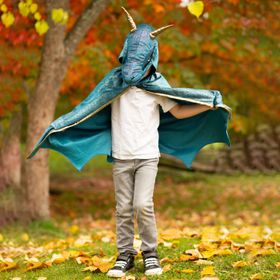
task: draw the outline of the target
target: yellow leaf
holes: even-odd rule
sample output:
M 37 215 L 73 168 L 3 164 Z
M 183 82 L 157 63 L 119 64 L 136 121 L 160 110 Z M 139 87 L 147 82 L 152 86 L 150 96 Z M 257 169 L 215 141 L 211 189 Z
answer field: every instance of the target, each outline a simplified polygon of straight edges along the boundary
M 84 257 L 88 257 L 88 256 L 85 252 L 79 251 L 69 251 L 68 257 L 71 258 L 75 258 L 83 256 Z
M 167 264 L 163 266 L 163 271 L 166 272 L 172 269 L 170 268 L 172 267 L 171 264 Z
M 6 12 L 8 13 L 3 13 L 1 16 L 1 20 L 5 27 L 7 28 L 13 24 L 15 19 L 12 13 L 10 12 Z
M 85 271 L 91 271 L 92 272 L 98 269 L 98 267 L 92 265 L 92 266 L 87 267 L 82 269 L 83 273 Z
M 195 15 L 198 19 L 201 14 L 202 14 L 204 9 L 204 5 L 203 1 L 198 1 L 190 3 L 187 7 L 190 13 L 194 15 Z
M 21 280 L 23 278 L 19 277 L 15 277 L 11 278 L 11 280 Z
M 186 250 L 185 249 L 184 254 L 194 256 L 198 259 L 198 258 L 202 258 L 203 257 L 198 249 L 188 249 L 190 250 Z
M 49 27 L 46 21 L 44 20 L 40 20 L 42 21 L 37 21 L 35 24 L 35 28 L 37 33 L 40 35 L 44 34 L 45 33 L 46 33 L 49 28 Z
M 1 11 L 5 13 L 6 11 L 7 13 L 7 6 L 4 4 L 2 4 L 0 8 Z
M 66 260 L 64 256 L 61 254 L 53 254 L 51 259 L 51 263 L 58 264 L 59 264 L 65 261 Z
M 18 8 L 20 13 L 23 17 L 27 17 L 30 11 L 29 9 L 29 5 L 28 4 L 21 1 L 20 3 L 19 1 Z
M 48 265 L 43 262 L 39 261 L 37 258 L 33 257 L 34 258 L 27 258 L 26 262 L 27 264 L 27 268 L 24 270 L 26 271 L 42 268 L 47 266 Z
M 87 264 L 87 265 L 92 263 L 91 258 L 89 257 L 84 257 L 80 256 L 80 257 L 75 258 L 78 264 L 84 263 L 82 264 Z
M 189 255 L 181 254 L 180 256 L 180 260 L 183 261 L 192 261 L 198 259 L 198 257 L 197 256 Z
M 33 13 L 35 13 L 37 11 L 38 7 L 39 6 L 35 3 L 31 4 L 30 8 L 30 12 Z
M 67 22 L 68 18 L 68 13 L 61 8 L 57 9 L 53 9 L 52 12 L 52 16 L 51 14 L 52 19 L 56 24 L 59 23 L 65 24 Z
M 262 275 L 259 273 L 255 273 L 257 274 L 254 274 L 250 276 L 250 280 L 258 280 L 262 279 Z
M 195 264 L 202 265 L 212 265 L 213 263 L 213 261 L 205 260 L 198 260 L 194 261 Z
M 237 261 L 233 263 L 232 262 L 232 266 L 235 268 L 238 268 L 243 267 L 249 265 L 249 263 L 245 261 Z
M 87 277 L 83 278 L 83 280 L 91 280 L 91 276 L 85 276 Z
M 259 249 L 251 251 L 249 255 L 247 255 L 251 258 L 252 258 L 260 256 L 263 256 L 275 254 L 277 253 L 273 250 L 271 249 Z
M 182 234 L 180 230 L 173 228 L 169 228 L 171 229 L 164 230 L 164 231 L 160 233 L 160 237 L 165 240 L 170 240 L 177 239 L 182 237 Z
M 180 270 L 180 272 L 188 273 L 192 273 L 196 271 L 192 269 L 182 269 L 184 270 Z
M 203 257 L 205 258 L 209 258 L 213 256 L 221 256 L 233 254 L 231 250 L 227 249 L 217 249 L 215 250 L 211 250 L 202 252 Z
M 48 278 L 46 277 L 38 277 L 37 280 L 46 280 Z
M 79 232 L 79 226 L 77 225 L 72 225 L 69 229 L 69 231 L 73 234 L 75 234 Z
M 30 240 L 29 239 L 29 235 L 27 233 L 23 233 L 21 236 L 21 240 L 26 241 Z
M 173 260 L 167 257 L 165 257 L 161 259 L 160 261 L 161 265 L 163 263 L 172 263 L 176 261 L 177 260 Z
M 278 268 L 280 268 L 280 262 L 278 262 L 274 265 Z
M 41 18 L 41 14 L 38 12 L 37 11 L 34 15 L 34 17 L 38 22 Z
M 0 241 L 1 243 L 4 239 L 3 235 L 1 233 L 0 235 Z
M 135 276 L 131 275 L 125 276 L 125 279 L 123 280 L 135 280 Z
M 205 276 L 208 275 L 213 276 L 215 275 L 214 266 L 206 266 L 208 267 L 204 267 L 201 272 L 201 276 Z
M 0 264 L 0 272 L 6 271 L 16 268 L 18 266 L 16 262 L 12 261 L 14 260 L 10 258 L 4 258 L 6 259 L 1 259 Z
M 89 244 L 93 242 L 92 241 L 89 235 L 82 235 L 74 242 L 74 246 L 77 247 L 81 247 Z

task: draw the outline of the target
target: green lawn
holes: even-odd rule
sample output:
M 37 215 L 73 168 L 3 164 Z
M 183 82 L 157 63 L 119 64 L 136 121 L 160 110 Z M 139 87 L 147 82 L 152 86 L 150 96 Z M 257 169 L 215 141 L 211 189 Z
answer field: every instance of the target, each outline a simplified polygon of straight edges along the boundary
M 254 277 L 258 279 L 280 279 L 279 265 L 280 261 L 280 211 L 279 207 L 280 195 L 280 174 L 271 176 L 265 175 L 242 175 L 238 176 L 212 175 L 201 173 L 177 171 L 160 167 L 155 187 L 154 200 L 159 236 L 158 252 L 166 271 L 161 277 L 147 277 L 147 279 L 200 279 L 203 268 L 213 265 L 216 276 L 220 279 L 238 280 L 253 279 L 251 276 L 259 272 L 262 278 Z M 61 263 L 25 272 L 26 264 L 24 258 L 36 257 L 42 262 L 50 260 L 53 255 L 68 252 L 81 252 L 89 257 L 95 256 L 115 257 L 117 253 L 115 242 L 115 211 L 114 190 L 111 173 L 111 164 L 107 163 L 104 156 L 95 157 L 81 172 L 76 171 L 70 163 L 57 153 L 51 153 L 50 161 L 51 173 L 51 220 L 34 222 L 29 225 L 11 225 L 0 230 L 0 269 L 3 268 L 3 259 L 10 257 L 17 262 L 19 267 L 6 272 L 0 272 L 0 279 L 11 279 L 16 276 L 25 279 L 37 279 L 42 276 L 51 279 L 109 279 L 103 272 L 82 272 L 86 265 L 78 263 L 75 257 L 67 258 Z M 231 255 L 218 255 L 203 258 L 214 264 L 197 264 L 193 261 L 179 259 L 186 250 L 207 244 L 207 240 L 212 244 L 220 245 L 229 242 L 230 246 L 246 244 L 246 251 L 231 250 Z M 128 274 L 140 279 L 144 277 L 141 255 L 136 257 L 136 266 Z M 231 265 L 238 260 L 250 261 L 249 265 L 236 269 Z M 216 241 L 210 242 L 212 232 L 219 232 Z M 80 243 L 86 236 L 91 242 L 80 245 Z M 181 272 L 185 269 L 193 269 L 192 273 Z M 135 225 L 136 237 L 139 229 Z M 266 255 L 264 248 L 271 253 Z M 164 261 L 167 257 L 173 262 Z

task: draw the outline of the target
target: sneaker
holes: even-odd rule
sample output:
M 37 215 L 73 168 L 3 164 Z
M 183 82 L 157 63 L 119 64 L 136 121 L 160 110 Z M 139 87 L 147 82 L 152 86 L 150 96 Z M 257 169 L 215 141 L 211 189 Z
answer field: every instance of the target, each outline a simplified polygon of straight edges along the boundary
M 143 251 L 142 254 L 144 266 L 144 271 L 145 275 L 159 275 L 163 273 L 163 270 L 160 264 L 158 255 L 156 251 Z
M 125 276 L 126 272 L 130 269 L 134 267 L 134 255 L 132 254 L 128 254 L 122 253 L 120 254 L 119 254 L 113 267 L 110 269 L 109 270 L 106 275 L 110 277 L 120 277 Z

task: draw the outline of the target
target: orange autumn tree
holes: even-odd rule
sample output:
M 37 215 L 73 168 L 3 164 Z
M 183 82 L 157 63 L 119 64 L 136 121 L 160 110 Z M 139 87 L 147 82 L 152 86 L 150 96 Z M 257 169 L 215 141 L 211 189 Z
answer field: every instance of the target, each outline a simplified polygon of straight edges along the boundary
M 229 124 L 230 133 L 245 134 L 258 123 L 267 120 L 277 123 L 280 113 L 276 91 L 279 81 L 277 74 L 279 67 L 279 56 L 277 52 L 278 32 L 279 25 L 276 14 L 278 8 L 277 1 L 231 0 L 178 1 L 174 0 L 158 1 L 145 0 L 141 2 L 134 0 L 129 0 L 122 4 L 129 10 L 137 23 L 146 22 L 156 27 L 174 22 L 175 27 L 162 35 L 160 39 L 160 69 L 174 86 L 217 89 L 223 93 L 224 102 L 234 109 L 234 118 Z M 70 32 L 75 30 L 74 26 L 87 7 L 92 3 L 100 3 L 104 1 L 68 1 L 48 1 L 53 4 L 49 8 L 44 6 L 44 2 L 36 1 L 38 8 L 25 17 L 21 14 L 16 3 L 9 1 L 4 1 L 7 5 L 7 10 L 12 12 L 15 19 L 10 27 L 1 26 L 0 32 L 2 57 L 8 64 L 0 69 L 1 81 L 11 81 L 1 84 L 1 98 L 0 113 L 8 128 L 12 116 L 11 112 L 19 104 L 28 104 L 29 118 L 23 118 L 23 142 L 27 143 L 26 155 L 31 149 L 35 142 L 54 117 L 54 113 L 58 116 L 69 110 L 86 96 L 110 69 L 118 65 L 117 59 L 126 35 L 129 30 L 126 19 L 118 1 L 112 1 L 98 19 L 96 24 L 89 27 L 83 38 L 76 42 L 76 48 L 71 50 L 72 54 L 64 60 L 61 55 L 70 36 Z M 22 183 L 27 194 L 32 190 L 36 190 L 27 200 L 29 204 L 34 200 L 33 217 L 48 217 L 48 184 L 47 151 L 40 151 L 30 163 L 24 162 L 26 174 L 37 174 L 33 171 L 39 163 L 39 175 Z M 49 67 L 54 66 L 53 73 L 60 73 L 49 77 L 54 80 L 55 88 L 48 84 L 49 89 L 39 87 L 51 73 L 42 69 L 44 63 Z M 40 53 L 46 45 L 55 49 L 52 56 L 43 53 L 40 63 Z M 62 11 L 69 11 L 66 25 L 56 24 L 54 19 L 64 21 L 67 17 Z M 30 41 L 29 45 L 14 44 L 19 37 L 25 44 Z M 41 104 L 50 106 L 35 105 L 39 101 L 39 96 L 44 97 Z M 39 120 L 43 120 L 38 129 L 34 129 Z M 58 92 L 61 99 L 55 112 L 56 105 L 59 97 Z M 47 15 L 49 16 L 49 25 L 44 24 L 44 19 L 48 24 Z M 58 10 L 53 17 L 52 9 Z M 58 42 L 54 47 L 51 40 Z M 65 64 L 71 58 L 71 63 Z M 18 79 L 18 86 L 14 85 Z M 4 153 L 6 157 L 9 149 Z M 20 71 L 15 72 L 19 66 Z M 27 37 L 26 32 L 31 33 Z M 27 3 L 35 2 L 21 1 Z

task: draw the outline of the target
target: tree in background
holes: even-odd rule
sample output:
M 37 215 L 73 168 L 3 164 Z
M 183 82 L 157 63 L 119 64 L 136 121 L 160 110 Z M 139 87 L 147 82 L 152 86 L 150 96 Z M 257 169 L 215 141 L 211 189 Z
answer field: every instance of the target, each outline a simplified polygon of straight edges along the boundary
M 1 150 L 3 160 L 0 171 L 6 173 L 5 177 L 8 182 L 22 185 L 20 189 L 26 191 L 26 197 L 35 218 L 48 216 L 48 187 L 49 181 L 47 151 L 41 151 L 29 162 L 24 160 L 23 170 L 27 176 L 24 182 L 19 161 L 19 142 L 26 143 L 25 155 L 29 152 L 41 134 L 53 119 L 55 114 L 60 115 L 68 111 L 85 97 L 104 76 L 107 72 L 118 64 L 117 58 L 122 47 L 122 43 L 127 33 L 127 23 L 118 1 L 112 1 L 100 16 L 97 26 L 91 24 L 109 1 L 91 1 L 87 0 L 73 1 L 47 1 L 48 7 L 41 1 L 35 1 L 39 4 L 37 10 L 30 11 L 28 18 L 21 15 L 28 12 L 24 5 L 18 13 L 18 1 L 12 1 L 4 14 L 12 11 L 14 15 L 14 24 L 8 27 L 0 24 L 0 100 L 0 116 L 5 138 Z M 174 23 L 176 28 L 160 37 L 160 63 L 164 73 L 174 86 L 179 85 L 186 87 L 219 89 L 223 94 L 224 102 L 233 108 L 234 117 L 229 124 L 229 129 L 232 136 L 240 137 L 252 131 L 257 124 L 266 121 L 274 124 L 279 122 L 280 104 L 276 89 L 279 85 L 279 22 L 277 17 L 279 10 L 279 1 L 235 0 L 224 1 L 220 0 L 191 1 L 187 0 L 145 0 L 141 2 L 134 0 L 129 0 L 122 4 L 128 9 L 137 23 L 147 22 L 155 27 Z M 28 119 L 21 117 L 20 108 L 25 111 L 28 103 Z M 61 23 L 66 19 L 63 11 L 67 11 L 69 15 L 66 25 Z M 19 138 L 21 120 L 23 124 L 21 142 Z M 11 23 L 13 18 L 6 16 L 4 22 Z M 85 13 L 93 13 L 93 7 L 96 14 L 92 17 Z M 26 187 L 18 181 L 21 177 Z M 61 99 L 55 111 L 59 95 Z M 26 0 L 21 2 L 29 3 L 33 1 Z M 47 34 L 41 37 L 36 33 Z M 0 0 L 0 6 L 5 2 Z M 8 133 L 9 127 L 14 127 Z M 85 17 L 89 22 L 85 23 Z M 48 15 L 45 20 L 44 14 Z
M 65 24 L 55 24 L 55 16 L 54 11 L 58 9 L 62 9 L 67 12 L 70 9 L 68 0 L 52 0 L 46 2 L 46 21 L 41 21 L 40 25 L 35 28 L 41 33 L 47 30 L 42 48 L 42 52 L 38 75 L 34 91 L 31 91 L 27 101 L 28 105 L 28 113 L 26 145 L 26 155 L 32 148 L 49 123 L 53 120 L 60 87 L 67 71 L 67 65 L 79 43 L 88 31 L 99 15 L 110 1 L 108 0 L 89 1 L 87 7 L 81 13 L 73 25 L 67 30 Z M 32 161 L 25 160 L 22 167 L 21 180 L 19 191 L 21 200 L 21 213 L 23 217 L 36 218 L 45 218 L 49 217 L 49 203 L 48 205 L 49 188 L 48 151 L 43 151 Z M 10 15 L 4 11 L 6 18 L 1 17 L 4 24 L 13 21 Z M 5 163 L 5 156 L 10 152 L 9 150 L 2 154 Z M 12 166 L 6 164 L 7 168 Z M 19 203 L 19 198 L 17 197 L 17 203 Z M 12 170 L 7 170 L 8 174 Z M 21 3 L 27 3 L 22 1 Z

